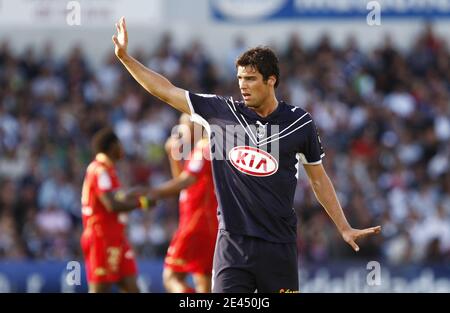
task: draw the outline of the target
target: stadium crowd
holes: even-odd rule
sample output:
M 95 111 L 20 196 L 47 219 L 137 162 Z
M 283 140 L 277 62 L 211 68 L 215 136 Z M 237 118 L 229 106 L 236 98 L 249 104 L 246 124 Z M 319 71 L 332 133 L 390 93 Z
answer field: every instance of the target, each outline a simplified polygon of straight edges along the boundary
M 380 224 L 383 228 L 381 236 L 372 237 L 361 244 L 361 251 L 356 254 L 342 240 L 324 211 L 316 201 L 303 172 L 298 182 L 295 205 L 299 218 L 298 242 L 301 261 L 319 263 L 359 257 L 370 257 L 395 264 L 448 262 L 450 258 L 450 55 L 448 43 L 435 34 L 428 24 L 408 50 L 402 51 L 395 46 L 393 39 L 386 37 L 383 45 L 371 51 L 362 50 L 351 36 L 343 47 L 335 47 L 326 34 L 312 46 L 304 46 L 300 37 L 294 33 L 285 47 L 274 47 L 280 57 L 281 83 L 278 89 L 278 98 L 309 110 L 316 122 L 326 153 L 324 164 L 334 184 L 346 214 L 354 227 L 363 228 Z M 75 47 L 64 59 L 54 56 L 51 44 L 14 53 L 5 40 L 0 47 L 0 259 L 82 259 L 79 241 L 81 233 L 80 191 L 85 168 L 92 156 L 90 141 L 94 132 L 105 125 L 112 125 L 125 146 L 127 157 L 118 167 L 124 185 L 153 185 L 169 179 L 170 171 L 164 149 L 164 143 L 177 121 L 178 113 L 149 95 L 128 75 L 111 52 L 100 66 L 91 66 L 80 47 Z M 195 41 L 183 50 L 175 49 L 170 35 L 163 35 L 157 49 L 149 54 L 144 48 L 131 52 L 138 60 L 168 77 L 176 85 L 195 92 L 240 96 L 235 77 L 234 58 L 246 48 L 244 40 L 238 39 L 226 60 L 214 61 L 201 44 Z M 162 201 L 152 212 L 135 211 L 129 215 L 129 238 L 140 258 L 163 257 L 177 224 L 177 200 Z

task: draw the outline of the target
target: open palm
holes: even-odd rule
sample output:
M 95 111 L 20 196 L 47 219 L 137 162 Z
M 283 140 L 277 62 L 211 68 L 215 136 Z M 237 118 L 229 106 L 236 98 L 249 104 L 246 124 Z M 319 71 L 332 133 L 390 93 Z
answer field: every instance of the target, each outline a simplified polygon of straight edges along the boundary
M 364 229 L 354 229 L 352 228 L 345 231 L 342 234 L 343 239 L 353 248 L 356 252 L 359 251 L 359 246 L 354 242 L 358 239 L 371 235 L 375 234 L 379 234 L 381 231 L 381 226 L 375 226 L 377 227 L 373 227 Z
M 115 53 L 118 58 L 122 57 L 126 54 L 127 50 L 128 42 L 128 38 L 125 19 L 123 16 L 119 21 L 119 22 L 115 24 L 117 32 L 117 34 L 113 35 L 112 39 L 115 45 Z

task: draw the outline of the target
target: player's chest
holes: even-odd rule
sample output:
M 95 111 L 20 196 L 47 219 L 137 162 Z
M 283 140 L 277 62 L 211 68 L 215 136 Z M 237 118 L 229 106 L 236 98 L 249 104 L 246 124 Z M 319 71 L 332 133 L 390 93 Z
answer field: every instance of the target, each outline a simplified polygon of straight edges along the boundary
M 288 122 L 272 123 L 269 122 L 263 123 L 257 120 L 248 120 L 244 123 L 236 122 L 236 119 L 232 119 L 218 124 L 211 128 L 213 133 L 212 148 L 215 158 L 221 160 L 225 159 L 236 169 L 240 172 L 246 175 L 262 177 L 269 176 L 278 173 L 280 168 L 285 169 L 296 162 L 296 155 L 299 151 L 303 130 L 290 127 Z
M 298 127 L 302 124 L 294 125 L 292 121 L 263 121 L 254 119 L 244 118 L 237 119 L 231 117 L 227 119 L 222 119 L 210 124 L 213 141 L 217 146 L 222 146 L 228 150 L 237 146 L 248 146 L 263 150 L 271 153 L 274 151 L 283 153 L 296 152 L 301 144 L 305 135 L 304 130 Z

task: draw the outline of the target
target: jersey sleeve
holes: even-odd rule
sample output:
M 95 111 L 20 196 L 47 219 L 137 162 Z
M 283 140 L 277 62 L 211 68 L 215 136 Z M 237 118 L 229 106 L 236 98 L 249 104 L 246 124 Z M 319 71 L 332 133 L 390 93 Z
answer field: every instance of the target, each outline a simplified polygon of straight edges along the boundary
M 311 165 L 316 164 L 320 164 L 322 161 L 322 159 L 325 155 L 324 150 L 321 143 L 320 137 L 318 133 L 317 128 L 313 120 L 311 118 L 311 122 L 305 125 L 306 135 L 305 139 L 301 144 L 299 153 L 302 163 Z
M 207 121 L 212 118 L 216 117 L 220 117 L 223 112 L 227 109 L 227 101 L 232 101 L 223 97 L 212 94 L 197 94 L 186 91 L 186 97 L 191 113 L 193 120 L 195 120 L 195 117 L 198 116 Z
M 96 178 L 96 189 L 98 194 L 102 194 L 106 192 L 112 191 L 115 187 L 113 183 L 113 180 L 111 176 L 105 168 L 101 168 L 97 170 L 95 180 Z

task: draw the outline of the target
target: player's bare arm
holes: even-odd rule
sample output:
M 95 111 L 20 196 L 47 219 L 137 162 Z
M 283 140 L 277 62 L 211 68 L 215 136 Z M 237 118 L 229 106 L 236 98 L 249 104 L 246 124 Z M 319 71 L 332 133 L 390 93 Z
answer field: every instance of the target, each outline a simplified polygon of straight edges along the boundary
M 183 170 L 183 168 L 181 160 L 178 160 L 173 157 L 174 152 L 173 150 L 179 147 L 180 143 L 180 140 L 176 138 L 171 136 L 166 142 L 165 145 L 165 149 L 168 156 L 169 163 L 172 175 L 173 178 L 178 177 L 181 173 Z
M 106 192 L 99 196 L 100 200 L 107 210 L 111 212 L 128 212 L 133 210 L 139 207 L 148 208 L 152 204 L 149 198 L 145 199 L 138 197 L 134 195 L 128 194 L 124 191 L 120 190 L 115 192 Z
M 128 46 L 128 37 L 125 19 L 123 16 L 117 24 L 116 23 L 117 34 L 113 35 L 112 39 L 115 46 L 115 54 L 125 67 L 140 85 L 144 87 L 149 93 L 172 106 L 179 111 L 190 114 L 190 110 L 185 95 L 185 90 L 182 89 L 175 86 L 167 79 L 163 76 L 147 68 L 128 54 L 127 50 Z
M 355 241 L 358 239 L 371 234 L 378 234 L 381 230 L 381 226 L 378 226 L 360 230 L 361 229 L 355 229 L 350 226 L 344 214 L 331 181 L 328 176 L 322 164 L 318 164 L 316 165 L 304 165 L 305 170 L 309 178 L 313 190 L 318 201 L 322 205 L 337 227 L 343 238 L 355 251 L 359 251 L 359 248 Z
M 170 180 L 158 187 L 151 190 L 149 194 L 152 199 L 159 199 L 177 195 L 181 190 L 186 188 L 195 183 L 197 179 L 194 175 L 190 174 L 189 172 L 183 171 L 180 175 Z

